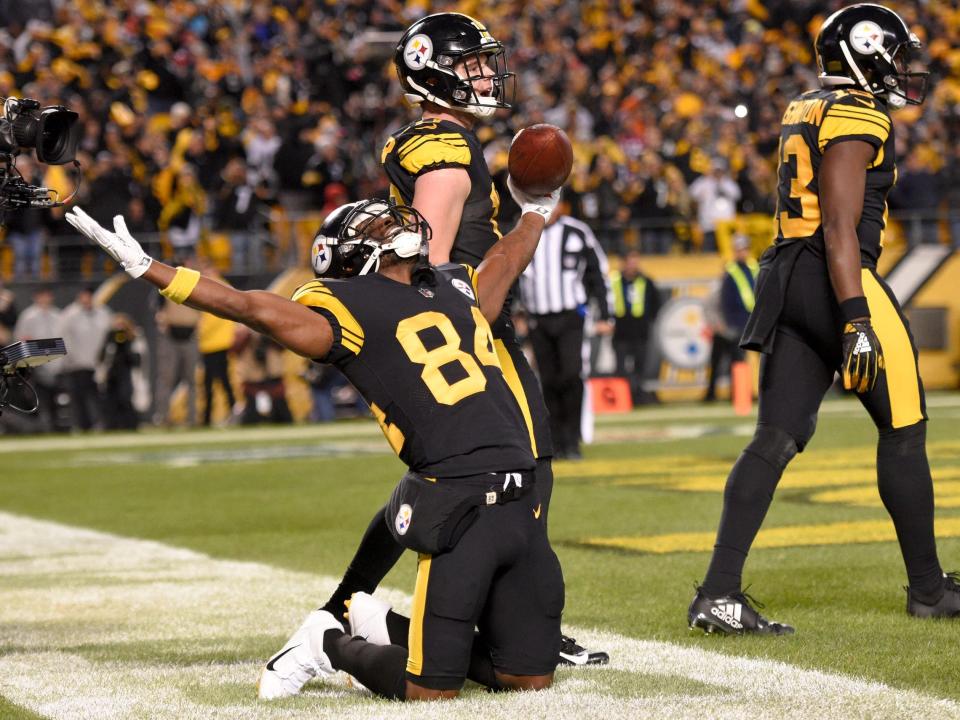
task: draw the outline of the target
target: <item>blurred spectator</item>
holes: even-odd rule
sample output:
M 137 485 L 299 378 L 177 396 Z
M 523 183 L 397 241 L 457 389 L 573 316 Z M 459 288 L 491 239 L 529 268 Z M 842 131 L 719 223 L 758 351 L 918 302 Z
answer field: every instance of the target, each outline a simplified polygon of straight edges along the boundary
M 717 227 L 736 218 L 736 205 L 740 198 L 740 189 L 729 173 L 728 163 L 722 158 L 714 158 L 711 163 L 709 174 L 700 176 L 690 186 L 690 195 L 696 204 L 698 221 L 703 234 L 701 250 L 705 252 L 717 252 Z
M 15 340 L 27 340 L 59 337 L 61 311 L 54 304 L 54 296 L 50 287 L 38 287 L 33 294 L 33 303 L 25 308 L 18 316 L 13 335 Z M 58 387 L 58 375 L 62 364 L 61 360 L 40 365 L 32 370 L 31 382 L 37 393 L 39 424 L 43 431 L 61 430 L 56 396 Z M 65 347 L 68 354 L 73 351 L 69 344 Z
M 286 390 L 283 377 L 284 369 L 283 348 L 267 337 L 240 328 L 241 340 L 239 344 L 241 355 L 240 363 L 243 383 L 244 404 L 241 417 L 241 424 L 246 425 L 266 422 L 275 423 L 292 423 L 292 416 L 286 398 Z
M 222 183 L 217 193 L 215 213 L 215 228 L 229 234 L 231 251 L 231 269 L 234 273 L 247 271 L 252 267 L 257 269 L 260 258 L 259 233 L 257 218 L 261 203 L 253 188 L 248 182 L 247 166 L 242 158 L 233 158 L 227 164 L 222 173 Z
M 347 402 L 353 415 L 364 415 L 369 413 L 368 409 L 362 398 L 357 393 L 340 371 L 331 365 L 310 362 L 303 376 L 310 387 L 312 402 L 310 417 L 311 422 L 328 422 L 337 418 L 337 402 L 345 403 L 344 396 L 348 398 Z
M 606 256 L 589 226 L 564 214 L 570 206 L 562 201 L 549 219 L 532 260 L 521 276 L 522 303 L 526 309 L 530 340 L 545 401 L 549 415 L 556 457 L 574 459 L 581 458 L 581 419 L 583 396 L 583 360 L 584 322 L 588 302 L 592 300 L 598 309 L 599 319 L 595 327 L 597 334 L 609 335 L 612 330 Z
M 622 206 L 621 185 L 617 177 L 617 169 L 611 159 L 604 155 L 596 155 L 591 170 L 592 183 L 589 189 L 580 196 L 580 203 L 585 217 L 596 230 L 597 237 L 606 252 L 621 252 L 623 243 L 622 218 L 618 216 Z
M 713 336 L 710 361 L 710 377 L 704 401 L 715 401 L 717 380 L 723 375 L 730 376 L 732 363 L 744 360 L 744 352 L 739 346 L 740 339 L 755 303 L 754 289 L 759 269 L 758 263 L 752 256 L 749 239 L 739 234 L 733 237 L 734 259 L 726 265 L 720 286 L 717 306 L 718 316 L 713 318 Z
M 229 351 L 234 344 L 237 326 L 235 322 L 205 312 L 200 315 L 198 326 L 198 348 L 201 356 L 204 372 L 204 405 L 203 426 L 210 426 L 213 407 L 213 382 L 218 382 L 226 397 L 228 418 L 232 415 L 236 402 L 230 378 Z M 212 264 L 203 264 L 202 269 L 204 276 L 222 282 L 226 282 Z
M 615 320 L 613 335 L 613 345 L 616 357 L 616 373 L 629 381 L 634 402 L 640 404 L 650 399 L 643 387 L 647 366 L 653 356 L 650 335 L 661 305 L 659 292 L 654 282 L 641 271 L 641 258 L 638 251 L 632 249 L 625 256 L 621 270 L 609 273 Z
M 194 254 L 201 236 L 201 222 L 206 211 L 206 195 L 197 180 L 195 169 L 189 165 L 183 165 L 179 170 L 174 181 L 172 194 L 164 205 L 158 223 L 159 230 L 166 231 L 175 258 L 184 258 Z
M 167 425 L 171 399 L 174 392 L 181 383 L 185 383 L 187 396 L 186 418 L 188 426 L 196 426 L 196 384 L 195 377 L 199 356 L 196 333 L 200 312 L 192 308 L 164 299 L 163 304 L 156 316 L 158 331 L 157 354 L 157 385 L 153 420 L 155 425 Z
M 0 347 L 7 345 L 12 341 L 13 331 L 17 321 L 18 315 L 15 296 L 13 292 L 4 286 L 2 279 L 0 279 Z
M 920 152 L 914 151 L 907 156 L 906 162 L 898 174 L 896 183 L 888 196 L 888 201 L 891 208 L 900 211 L 901 221 L 904 223 L 909 245 L 939 243 L 938 224 L 935 213 L 942 200 L 942 184 L 934 171 L 924 159 Z
M 66 357 L 59 361 L 61 373 L 66 382 L 70 398 L 74 430 L 90 431 L 100 422 L 101 403 L 95 373 L 100 357 L 102 347 L 110 322 L 111 312 L 101 305 L 94 305 L 92 288 L 83 288 L 78 293 L 74 301 L 64 309 L 60 316 L 60 326 L 58 334 L 63 338 L 68 351 Z
M 7 213 L 5 220 L 8 240 L 14 253 L 14 272 L 16 279 L 39 278 L 42 270 L 42 260 L 44 244 L 43 224 L 45 215 L 48 211 L 34 208 L 20 209 Z M 21 156 L 16 164 L 26 183 L 42 185 L 42 177 L 36 163 L 28 156 Z
M 100 355 L 98 369 L 98 383 L 103 400 L 104 428 L 110 430 L 133 430 L 139 426 L 139 417 L 134 405 L 134 372 L 141 364 L 145 347 L 131 318 L 124 314 L 118 313 L 113 317 L 111 327 L 107 334 Z

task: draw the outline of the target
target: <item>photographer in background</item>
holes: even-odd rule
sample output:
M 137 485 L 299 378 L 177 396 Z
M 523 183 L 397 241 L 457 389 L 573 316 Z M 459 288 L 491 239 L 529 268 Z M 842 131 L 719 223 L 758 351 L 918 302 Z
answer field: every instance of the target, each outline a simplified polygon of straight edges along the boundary
M 18 311 L 15 302 L 15 296 L 13 292 L 4 286 L 2 279 L 0 279 L 0 347 L 7 345 L 11 342 L 13 330 L 17 321 Z
M 33 302 L 19 315 L 14 330 L 14 340 L 30 340 L 54 337 L 59 334 L 61 311 L 54 304 L 54 295 L 49 287 L 41 286 L 34 291 Z M 57 362 L 40 366 L 33 370 L 31 380 L 37 394 L 38 410 L 38 421 L 41 431 L 47 432 L 65 430 L 58 422 L 56 396 L 58 388 L 58 375 L 61 363 Z
M 60 316 L 59 329 L 52 334 L 62 336 L 68 349 L 68 354 L 60 364 L 70 396 L 74 430 L 89 431 L 100 424 L 101 402 L 95 374 L 105 336 L 111 320 L 111 311 L 100 305 L 94 305 L 92 288 L 83 288 L 77 294 L 74 302 L 67 306 Z

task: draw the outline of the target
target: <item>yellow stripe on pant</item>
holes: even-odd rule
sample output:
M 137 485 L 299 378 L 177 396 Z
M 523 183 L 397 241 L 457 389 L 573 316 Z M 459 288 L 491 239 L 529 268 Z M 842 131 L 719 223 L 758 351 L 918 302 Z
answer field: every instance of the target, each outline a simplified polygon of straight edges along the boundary
M 411 613 L 408 640 L 408 657 L 406 671 L 414 675 L 421 675 L 423 664 L 423 626 L 430 571 L 432 562 L 432 556 L 427 554 L 419 554 L 416 580 Z
M 495 339 L 496 352 L 507 384 L 517 401 L 529 433 L 533 457 L 538 457 L 537 447 L 532 419 L 529 406 L 522 383 L 513 360 L 504 342 L 499 339 Z
M 871 322 L 883 352 L 888 395 L 893 428 L 907 427 L 923 420 L 920 398 L 918 369 L 909 335 L 897 308 L 869 269 L 862 269 L 862 282 L 871 315 Z

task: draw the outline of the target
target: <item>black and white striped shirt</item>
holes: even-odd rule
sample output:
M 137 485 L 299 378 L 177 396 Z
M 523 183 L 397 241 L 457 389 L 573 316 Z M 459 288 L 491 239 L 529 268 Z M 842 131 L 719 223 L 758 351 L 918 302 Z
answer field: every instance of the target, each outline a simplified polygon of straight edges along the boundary
M 607 259 L 592 230 L 585 223 L 568 216 L 561 216 L 557 221 L 545 228 L 534 257 L 520 278 L 523 305 L 531 315 L 542 315 L 580 309 L 591 298 L 597 302 L 601 319 L 606 320 L 611 316 L 612 297 L 607 274 Z

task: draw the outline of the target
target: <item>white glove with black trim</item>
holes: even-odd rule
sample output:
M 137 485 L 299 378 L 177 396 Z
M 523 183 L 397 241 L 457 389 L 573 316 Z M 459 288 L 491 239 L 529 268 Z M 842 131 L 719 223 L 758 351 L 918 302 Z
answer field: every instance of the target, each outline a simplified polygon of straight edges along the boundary
M 133 278 L 138 278 L 146 272 L 152 262 L 152 258 L 147 255 L 139 243 L 128 231 L 123 216 L 119 215 L 114 217 L 114 232 L 108 231 L 76 205 L 63 217 L 76 229 L 88 238 L 96 243 L 108 254 Z
M 541 215 L 545 221 L 548 220 L 559 202 L 562 188 L 558 188 L 548 195 L 537 197 L 531 195 L 517 188 L 508 174 L 507 183 L 510 194 L 521 209 L 521 215 L 531 212 Z

